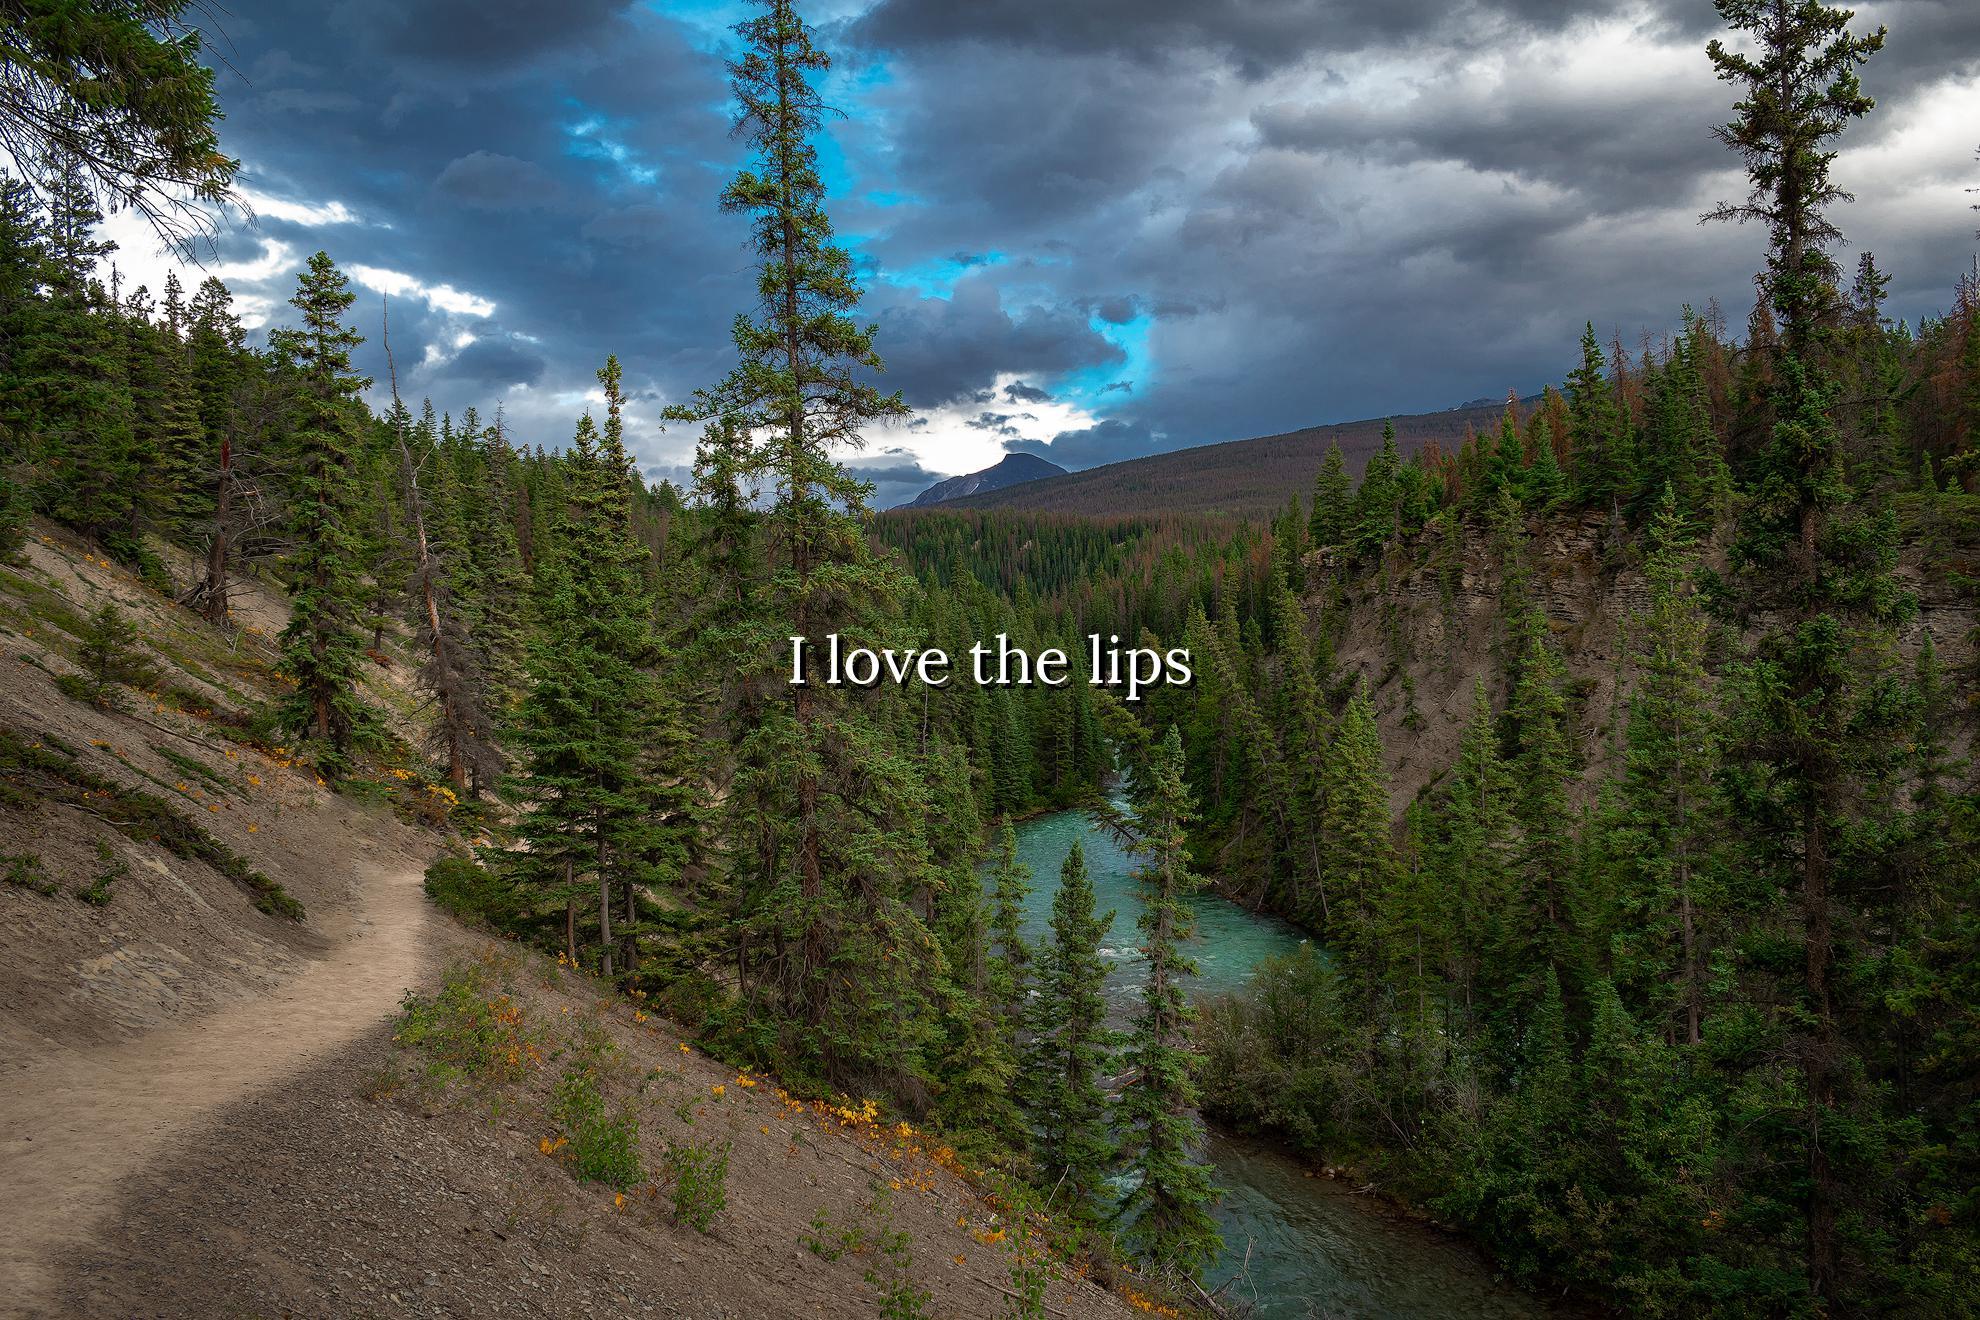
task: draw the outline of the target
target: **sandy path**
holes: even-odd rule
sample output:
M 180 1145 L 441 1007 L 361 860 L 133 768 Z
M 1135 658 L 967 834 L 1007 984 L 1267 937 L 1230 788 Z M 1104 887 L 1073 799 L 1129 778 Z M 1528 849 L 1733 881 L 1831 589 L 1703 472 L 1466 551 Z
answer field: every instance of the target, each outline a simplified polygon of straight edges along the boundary
M 132 1041 L 0 1077 L 0 1305 L 0 1314 L 49 1315 L 50 1263 L 60 1252 L 87 1241 L 100 1217 L 113 1206 L 116 1184 L 222 1105 L 289 1076 L 314 1056 L 344 1045 L 393 1013 L 405 989 L 417 982 L 427 954 L 427 913 L 418 865 L 357 861 L 360 888 L 350 937 L 274 992 Z

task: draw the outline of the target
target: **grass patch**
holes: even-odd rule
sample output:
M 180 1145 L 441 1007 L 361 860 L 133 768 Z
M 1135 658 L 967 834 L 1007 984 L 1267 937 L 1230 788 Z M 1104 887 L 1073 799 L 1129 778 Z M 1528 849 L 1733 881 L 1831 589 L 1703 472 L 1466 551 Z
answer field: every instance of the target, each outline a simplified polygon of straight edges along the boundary
M 71 606 L 62 593 L 13 569 L 0 568 L 0 590 L 18 602 L 18 606 L 0 606 L 0 612 L 22 622 L 24 632 L 37 628 L 57 630 L 79 641 L 87 631 L 88 619 Z
M 215 791 L 232 795 L 245 800 L 249 796 L 239 785 L 206 765 L 196 758 L 171 748 L 147 743 L 153 752 L 185 776 L 203 783 Z
M 837 1228 L 822 1209 L 814 1215 L 809 1232 L 800 1234 L 800 1245 L 831 1262 L 847 1254 L 874 1257 L 864 1272 L 865 1281 L 879 1292 L 879 1313 L 890 1320 L 917 1320 L 926 1315 L 931 1293 L 917 1284 L 912 1273 L 912 1235 L 892 1225 L 890 1190 L 876 1182 L 863 1212 L 867 1222 Z
M 73 756 L 42 742 L 31 742 L 14 730 L 0 729 L 0 798 L 12 805 L 25 805 L 37 799 L 59 802 L 100 818 L 134 841 L 157 843 L 178 858 L 203 863 L 247 891 L 257 909 L 269 915 L 299 922 L 305 917 L 302 903 L 160 797 L 122 787 L 79 766 Z

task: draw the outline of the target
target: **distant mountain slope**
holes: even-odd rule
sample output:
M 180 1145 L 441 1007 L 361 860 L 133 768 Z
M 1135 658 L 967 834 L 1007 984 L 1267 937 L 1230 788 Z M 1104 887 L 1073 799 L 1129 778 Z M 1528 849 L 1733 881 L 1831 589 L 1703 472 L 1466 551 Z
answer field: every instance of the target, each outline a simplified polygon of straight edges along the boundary
M 1294 491 L 1307 495 L 1329 444 L 1338 441 L 1353 472 L 1380 448 L 1384 418 L 1312 427 L 1271 436 L 1206 445 L 1134 459 L 1009 488 L 943 497 L 955 508 L 1005 508 L 1088 515 L 1165 512 L 1261 517 L 1282 509 Z M 1468 427 L 1483 431 L 1497 426 L 1505 404 L 1488 400 L 1444 411 L 1393 417 L 1399 447 L 1406 455 L 1433 439 L 1452 451 L 1463 441 Z M 933 503 L 926 494 L 915 504 Z
M 944 480 L 926 489 L 905 507 L 921 507 L 970 496 L 992 492 L 1016 485 L 1068 474 L 1065 468 L 1029 453 L 1011 453 L 992 468 Z

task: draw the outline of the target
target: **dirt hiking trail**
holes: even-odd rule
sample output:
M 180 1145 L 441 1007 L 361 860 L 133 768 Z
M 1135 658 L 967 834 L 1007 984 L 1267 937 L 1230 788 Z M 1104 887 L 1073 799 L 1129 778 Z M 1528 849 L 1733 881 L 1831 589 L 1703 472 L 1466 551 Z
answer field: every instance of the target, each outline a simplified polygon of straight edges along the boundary
M 6 1190 L 0 1217 L 0 1315 L 53 1315 L 51 1263 L 66 1250 L 89 1241 L 98 1221 L 114 1207 L 117 1185 L 222 1106 L 298 1072 L 311 1059 L 345 1045 L 392 1014 L 406 989 L 417 984 L 430 953 L 420 866 L 410 859 L 354 860 L 357 901 L 341 925 L 349 928 L 333 950 L 267 996 L 257 996 L 186 1024 L 167 1027 L 132 1042 L 96 1049 L 0 1076 L 0 1187 Z

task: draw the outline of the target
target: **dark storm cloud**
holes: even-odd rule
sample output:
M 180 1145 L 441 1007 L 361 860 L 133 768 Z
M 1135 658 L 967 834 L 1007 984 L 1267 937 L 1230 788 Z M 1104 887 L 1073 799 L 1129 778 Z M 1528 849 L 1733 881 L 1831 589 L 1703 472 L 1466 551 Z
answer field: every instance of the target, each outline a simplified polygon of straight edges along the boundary
M 600 212 L 587 221 L 580 232 L 582 237 L 622 248 L 646 248 L 658 244 L 667 230 L 668 209 L 652 203 L 640 203 L 628 206 L 612 208 Z
M 1035 454 L 1065 467 L 1076 469 L 1101 465 L 1147 455 L 1163 448 L 1142 424 L 1110 418 L 1087 430 L 1060 433 L 1049 442 L 1019 441 L 1010 446 L 1011 451 Z
M 1649 84 L 1596 103 L 1547 91 L 1523 95 L 1518 88 L 1484 89 L 1439 80 L 1405 100 L 1397 96 L 1303 104 L 1276 103 L 1260 107 L 1250 118 L 1263 147 L 1393 162 L 1451 161 L 1472 169 L 1550 182 L 1588 197 L 1592 207 L 1607 214 L 1667 198 L 1672 187 L 1724 163 L 1724 149 L 1710 136 L 1709 126 L 1723 99 L 1712 84 L 1677 91 Z
M 1050 375 L 1122 361 L 1122 351 L 1092 330 L 1083 314 L 1075 309 L 1028 308 L 1012 313 L 1003 307 L 999 287 L 990 274 L 977 271 L 957 283 L 951 298 L 915 297 L 896 290 L 878 290 L 868 305 L 876 312 L 888 388 L 900 388 L 909 402 L 924 407 L 972 397 L 998 374 Z
M 940 475 L 929 471 L 914 462 L 884 464 L 867 464 L 855 462 L 850 465 L 860 479 L 879 485 L 903 485 L 924 487 L 942 479 Z
M 1622 7 L 1588 0 L 1503 0 L 1499 3 L 1453 3 L 1449 0 L 1090 0 L 1070 5 L 1061 0 L 882 0 L 852 27 L 856 39 L 893 50 L 975 43 L 1057 52 L 1125 53 L 1142 60 L 1164 60 L 1187 50 L 1214 50 L 1233 59 L 1246 73 L 1296 62 L 1319 50 L 1349 53 L 1373 46 L 1438 38 L 1455 42 L 1510 26 L 1553 31 L 1572 19 Z
M 347 26 L 370 32 L 387 51 L 425 61 L 468 68 L 502 67 L 541 58 L 544 53 L 604 36 L 614 19 L 629 7 L 625 0 L 562 0 L 554 5 L 535 0 L 423 0 L 417 3 L 346 2 L 338 6 Z
M 510 400 L 511 420 L 528 442 L 560 442 L 608 352 L 624 359 L 630 391 L 676 397 L 717 377 L 727 362 L 727 320 L 751 297 L 740 223 L 719 213 L 714 200 L 738 153 L 719 105 L 726 87 L 720 54 L 702 48 L 700 34 L 669 18 L 623 4 L 319 4 L 280 0 L 226 23 L 233 68 L 219 77 L 228 147 L 245 159 L 248 183 L 266 196 L 349 209 L 351 223 L 293 224 L 265 214 L 260 232 L 230 237 L 222 259 L 251 265 L 267 239 L 284 243 L 291 268 L 320 245 L 346 268 L 373 267 L 494 304 L 492 317 L 449 311 L 410 292 L 392 298 L 393 344 L 405 390 L 433 392 L 435 405 L 456 412 L 474 403 L 486 414 L 508 386 L 534 387 Z M 360 368 L 383 381 L 376 291 L 361 286 L 352 319 L 373 340 L 360 351 Z M 279 303 L 294 283 L 288 272 L 259 292 Z M 457 354 L 452 347 L 465 332 L 479 338 Z M 531 344 L 495 330 L 498 325 L 533 337 Z M 671 444 L 677 457 L 693 442 L 689 434 Z
M 992 0 L 970 5 L 884 0 L 851 27 L 857 42 L 889 59 L 890 152 L 930 201 L 924 215 L 893 227 L 878 251 L 909 264 L 957 242 L 1055 254 L 1047 279 L 1064 304 L 1118 326 L 1152 313 L 1152 366 L 1126 390 L 1088 396 L 1108 424 L 1022 447 L 1071 464 L 1351 417 L 1434 408 L 1514 387 L 1527 394 L 1564 372 L 1584 317 L 1630 340 L 1675 324 L 1680 303 L 1721 299 L 1737 323 L 1748 300 L 1762 236 L 1728 227 L 1699 228 L 1695 217 L 1740 183 L 1710 127 L 1728 116 L 1733 90 L 1715 78 L 1701 47 L 1721 26 L 1705 0 L 1623 3 L 1378 3 Z M 1893 136 L 1945 77 L 1980 73 L 1980 7 L 1965 0 L 1898 0 L 1864 7 L 1857 30 L 1890 23 L 1890 42 L 1863 75 L 1884 106 L 1845 146 Z M 1933 243 L 1862 206 L 1838 216 L 1859 240 L 1912 270 L 1916 298 L 1949 279 L 1965 251 L 1950 227 Z
M 1675 323 L 1679 303 L 1719 297 L 1742 318 L 1761 236 L 1694 220 L 1740 182 L 1709 132 L 1733 99 L 1701 52 L 1717 23 L 1707 0 L 880 0 L 820 32 L 840 68 L 827 162 L 832 212 L 865 272 L 887 387 L 941 416 L 901 432 L 916 454 L 866 458 L 885 505 L 943 476 L 928 436 L 963 436 L 957 452 L 980 456 L 984 435 L 1070 466 L 1350 417 L 1433 408 L 1559 378 L 1586 317 L 1629 338 Z M 349 208 L 348 223 L 282 220 L 227 239 L 224 259 L 247 264 L 277 241 L 293 267 L 320 245 L 341 262 L 409 276 L 425 289 L 392 297 L 393 344 L 404 389 L 454 411 L 504 398 L 519 441 L 561 442 L 606 353 L 619 354 L 636 404 L 634 435 L 653 472 L 675 472 L 695 430 L 654 431 L 659 404 L 719 378 L 733 360 L 728 323 L 755 300 L 743 223 L 714 204 L 743 147 L 729 134 L 721 38 L 706 19 L 610 0 L 565 4 L 274 0 L 228 21 L 225 138 L 264 195 Z M 1857 28 L 1889 22 L 1892 37 L 1863 75 L 1881 110 L 1845 140 L 1905 151 L 1925 98 L 1980 76 L 1980 5 L 1967 0 L 1864 0 Z M 1970 139 L 1945 165 L 1944 196 L 1881 212 L 1872 193 L 1838 218 L 1898 274 L 1901 313 L 1930 309 L 1970 249 Z M 1043 436 L 1072 407 L 1100 424 Z M 372 334 L 378 297 L 366 288 L 353 317 Z M 376 342 L 359 366 L 384 379 Z M 279 303 L 294 280 L 257 290 Z
M 451 161 L 434 181 L 434 191 L 463 205 L 486 210 L 526 210 L 550 206 L 560 188 L 551 174 L 533 162 L 485 150 L 479 150 Z
M 512 385 L 534 386 L 541 381 L 548 366 L 546 359 L 530 346 L 508 340 L 477 339 L 433 373 L 436 379 L 463 382 L 498 392 Z

